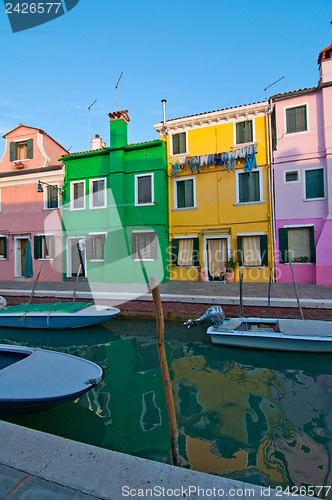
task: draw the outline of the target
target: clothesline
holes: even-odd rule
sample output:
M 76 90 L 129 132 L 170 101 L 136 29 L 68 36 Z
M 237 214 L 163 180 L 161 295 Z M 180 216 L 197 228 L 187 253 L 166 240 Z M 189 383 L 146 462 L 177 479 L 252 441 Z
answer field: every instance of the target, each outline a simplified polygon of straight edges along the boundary
M 191 168 L 191 173 L 194 173 L 196 166 L 199 175 L 201 167 L 205 164 L 206 166 L 213 165 L 223 165 L 225 169 L 227 163 L 228 171 L 235 170 L 236 160 L 241 159 L 245 159 L 244 171 L 250 171 L 254 168 L 257 168 L 256 158 L 257 150 L 257 144 L 252 145 L 222 153 L 206 155 L 186 157 L 172 157 L 169 161 L 172 167 L 172 176 L 174 177 L 179 171 L 189 167 Z

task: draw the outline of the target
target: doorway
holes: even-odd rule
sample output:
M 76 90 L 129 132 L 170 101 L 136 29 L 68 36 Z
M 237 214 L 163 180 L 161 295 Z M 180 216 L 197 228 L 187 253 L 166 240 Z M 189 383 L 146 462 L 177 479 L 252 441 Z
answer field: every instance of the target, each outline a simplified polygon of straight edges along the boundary
M 27 237 L 15 237 L 14 240 L 14 255 L 15 277 L 23 277 L 24 267 L 24 253 L 26 248 L 27 242 L 30 239 Z
M 85 241 L 85 237 L 81 236 L 73 237 L 67 237 L 67 278 L 76 278 L 79 271 L 79 277 L 86 277 L 86 262 Z M 78 247 L 78 246 L 80 243 L 80 253 Z M 79 257 L 81 252 L 81 258 Z
M 215 235 L 213 236 L 204 236 L 204 267 L 206 271 L 206 280 L 211 281 L 225 281 L 225 271 L 226 273 L 225 262 L 229 252 L 230 236 L 219 236 Z

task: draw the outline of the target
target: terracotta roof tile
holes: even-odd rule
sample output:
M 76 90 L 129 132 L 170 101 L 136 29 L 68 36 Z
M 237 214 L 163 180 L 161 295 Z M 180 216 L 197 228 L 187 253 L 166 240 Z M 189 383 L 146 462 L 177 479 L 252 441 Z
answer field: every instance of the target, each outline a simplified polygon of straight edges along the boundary
M 319 87 L 313 87 L 309 88 L 305 88 L 297 90 L 295 90 L 283 93 L 275 94 L 272 96 L 270 97 L 273 99 L 283 97 L 293 96 L 300 95 L 312 92 L 319 89 L 317 88 Z
M 21 127 L 23 127 L 31 129 L 36 130 L 41 133 L 48 137 L 55 143 L 59 146 L 65 151 L 67 151 L 61 144 L 54 139 L 42 129 L 30 126 L 26 126 L 21 123 L 18 126 L 13 129 L 2 136 L 4 138 L 5 138 L 12 132 L 16 130 Z

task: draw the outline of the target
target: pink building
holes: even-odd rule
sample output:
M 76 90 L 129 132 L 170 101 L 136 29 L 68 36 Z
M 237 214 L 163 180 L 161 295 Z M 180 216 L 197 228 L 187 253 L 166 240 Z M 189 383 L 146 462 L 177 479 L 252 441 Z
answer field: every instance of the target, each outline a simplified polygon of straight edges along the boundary
M 61 255 L 61 188 L 64 177 L 64 168 L 58 159 L 63 155 L 68 153 L 64 148 L 42 130 L 21 124 L 3 136 L 6 140 L 5 150 L 0 163 L 0 279 L 4 280 L 21 279 L 35 279 L 41 267 L 40 280 L 62 281 L 61 262 L 55 263 L 54 255 Z M 44 192 L 37 192 L 39 180 Z
M 276 280 L 280 282 L 292 282 L 292 277 L 288 259 L 292 260 L 296 281 L 300 283 L 332 284 L 332 149 L 332 44 L 320 53 L 318 60 L 320 79 L 317 87 L 272 96 L 274 108 L 271 118 L 273 151 L 272 160 L 272 177 L 273 203 L 276 234 L 275 256 Z

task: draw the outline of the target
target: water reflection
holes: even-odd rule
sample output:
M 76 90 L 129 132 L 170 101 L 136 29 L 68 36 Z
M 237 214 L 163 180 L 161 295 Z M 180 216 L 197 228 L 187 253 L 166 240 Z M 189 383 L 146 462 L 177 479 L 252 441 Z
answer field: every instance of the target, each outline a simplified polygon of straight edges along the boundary
M 332 379 L 332 355 L 296 355 L 292 353 L 271 353 L 214 346 L 199 333 L 189 333 L 178 324 L 168 323 L 166 327 L 166 350 L 174 391 L 179 433 L 179 443 L 183 466 L 267 486 L 308 485 L 331 485 Z M 101 384 L 75 402 L 38 414 L 7 418 L 9 421 L 91 444 L 151 459 L 171 463 L 168 420 L 156 345 L 154 322 L 115 319 L 104 326 L 69 332 L 52 332 L 1 330 L 2 342 L 49 347 L 87 358 L 101 365 L 106 373 Z

